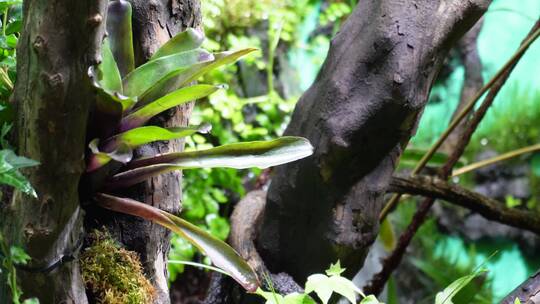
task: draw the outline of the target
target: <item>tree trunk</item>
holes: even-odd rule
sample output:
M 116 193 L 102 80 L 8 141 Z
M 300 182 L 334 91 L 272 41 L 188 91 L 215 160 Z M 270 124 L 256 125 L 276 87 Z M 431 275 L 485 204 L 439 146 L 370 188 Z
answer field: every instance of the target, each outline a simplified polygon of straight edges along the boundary
M 85 168 L 84 158 L 88 112 L 94 95 L 87 73 L 87 68 L 100 60 L 100 48 L 103 35 L 107 1 L 69 0 L 46 1 L 40 0 L 25 0 L 23 8 L 24 25 L 18 48 L 17 81 L 13 98 L 17 110 L 15 142 L 19 154 L 38 161 L 42 164 L 25 172 L 38 194 L 38 200 L 15 191 L 0 207 L 0 220 L 2 232 L 9 242 L 23 246 L 32 258 L 29 267 L 32 271 L 19 271 L 19 278 L 25 297 L 38 297 L 42 303 L 87 303 L 84 286 L 80 277 L 78 261 L 69 259 L 81 245 L 83 211 L 79 207 L 79 180 Z M 0 303 L 11 303 L 3 289 L 0 295 Z
M 102 210 L 98 210 L 87 223 L 89 228 L 106 226 L 116 240 L 120 241 L 127 249 L 139 253 L 146 274 L 156 289 L 157 295 L 155 302 L 161 304 L 170 302 L 167 281 L 167 258 L 170 247 L 170 232 L 164 228 L 143 219 Z M 145 63 L 158 48 L 173 36 L 189 27 L 199 27 L 201 23 L 200 4 L 198 0 L 130 0 L 133 7 L 133 22 L 136 66 Z M 179 212 L 181 199 L 181 172 L 177 171 L 154 177 L 141 184 L 135 186 L 127 191 L 126 195 L 143 202 L 174 214 Z M 187 125 L 194 104 L 187 104 L 167 112 L 154 119 L 150 124 L 167 127 Z M 183 140 L 170 140 L 172 141 L 154 143 L 137 149 L 134 154 L 135 158 L 163 153 L 182 151 L 183 147 Z
M 352 275 L 362 264 L 369 248 L 377 236 L 379 214 L 383 202 L 382 198 L 399 156 L 414 133 L 419 118 L 426 103 L 431 86 L 449 50 L 460 37 L 473 26 L 487 8 L 490 0 L 462 1 L 421 1 L 383 0 L 379 1 L 360 1 L 356 9 L 333 40 L 326 60 L 315 82 L 299 101 L 285 134 L 307 137 L 316 148 L 313 157 L 276 168 L 269 191 L 258 241 L 259 251 L 272 272 L 286 272 L 302 283 L 309 274 L 322 271 L 338 259 L 348 268 L 348 275 Z

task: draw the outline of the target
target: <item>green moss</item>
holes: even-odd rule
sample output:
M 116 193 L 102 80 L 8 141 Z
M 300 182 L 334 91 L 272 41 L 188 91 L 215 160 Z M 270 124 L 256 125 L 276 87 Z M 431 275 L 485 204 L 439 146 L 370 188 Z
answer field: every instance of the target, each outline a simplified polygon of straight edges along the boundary
M 134 252 L 129 251 L 122 248 L 113 240 L 108 232 L 103 232 L 96 230 L 89 237 L 90 245 L 81 255 L 80 259 L 82 276 L 88 290 L 90 290 L 94 296 L 97 303 L 126 304 L 140 304 L 152 303 L 155 294 L 155 290 L 149 281 L 145 278 L 138 255 Z

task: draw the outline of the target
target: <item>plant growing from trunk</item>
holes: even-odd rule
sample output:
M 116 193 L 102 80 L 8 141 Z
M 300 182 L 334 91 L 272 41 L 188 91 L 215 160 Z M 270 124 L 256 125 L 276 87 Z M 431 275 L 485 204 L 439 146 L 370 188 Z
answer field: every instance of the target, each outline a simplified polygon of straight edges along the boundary
M 252 167 L 264 168 L 281 164 L 309 156 L 312 152 L 312 147 L 306 139 L 298 137 L 283 137 L 276 140 L 230 144 L 207 150 L 164 154 L 133 160 L 133 149 L 152 142 L 175 139 L 209 131 L 209 125 L 168 128 L 146 125 L 153 117 L 165 111 L 193 100 L 203 98 L 224 87 L 224 85 L 192 84 L 202 75 L 220 66 L 232 63 L 255 50 L 250 48 L 236 51 L 213 54 L 201 48 L 204 38 L 203 34 L 191 28 L 181 33 L 162 46 L 147 63 L 135 68 L 131 29 L 131 6 L 127 1 L 110 1 L 107 22 L 108 36 L 102 45 L 102 60 L 100 64 L 89 68 L 88 73 L 97 92 L 96 102 L 88 131 L 90 139 L 87 160 L 87 175 L 83 182 L 84 189 L 89 189 L 87 194 L 99 205 L 112 210 L 145 218 L 163 226 L 181 235 L 209 256 L 214 264 L 228 273 L 248 291 L 254 292 L 259 287 L 259 280 L 250 266 L 228 245 L 195 226 L 169 213 L 131 199 L 112 195 L 124 188 L 134 185 L 154 176 L 175 170 L 185 169 L 223 167 L 242 169 Z

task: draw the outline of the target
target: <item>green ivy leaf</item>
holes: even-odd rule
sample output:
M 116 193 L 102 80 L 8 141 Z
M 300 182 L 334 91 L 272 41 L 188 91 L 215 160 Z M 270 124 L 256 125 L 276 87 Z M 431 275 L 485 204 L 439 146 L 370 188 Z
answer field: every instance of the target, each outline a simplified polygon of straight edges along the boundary
M 335 264 L 331 264 L 331 266 L 326 270 L 326 274 L 329 276 L 340 276 L 346 269 L 341 267 L 339 259 Z
M 17 246 L 11 246 L 10 249 L 10 257 L 13 261 L 14 263 L 19 264 L 23 264 L 21 265 L 27 264 L 27 262 L 31 259 L 29 255 L 21 248 Z

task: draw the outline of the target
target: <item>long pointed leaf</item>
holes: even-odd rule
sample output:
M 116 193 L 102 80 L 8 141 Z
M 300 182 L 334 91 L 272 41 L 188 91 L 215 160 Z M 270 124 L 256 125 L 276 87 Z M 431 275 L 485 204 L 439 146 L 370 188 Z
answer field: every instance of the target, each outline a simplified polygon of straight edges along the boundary
M 101 207 L 111 210 L 136 216 L 152 221 L 167 228 L 183 237 L 199 249 L 210 258 L 214 265 L 228 273 L 249 292 L 255 292 L 260 284 L 254 271 L 239 255 L 235 250 L 225 243 L 192 224 L 167 212 L 128 198 L 121 198 L 101 193 L 97 193 L 96 200 Z
M 311 144 L 306 139 L 299 137 L 284 137 L 270 141 L 261 141 L 229 144 L 206 150 L 165 154 L 150 158 L 145 158 L 131 162 L 128 166 L 128 171 L 122 172 L 113 176 L 106 186 L 109 188 L 127 187 L 143 181 L 153 176 L 180 169 L 225 167 L 228 168 L 243 169 L 253 167 L 265 168 L 291 162 L 311 155 L 313 151 Z
M 196 49 L 163 57 L 150 61 L 134 70 L 124 78 L 124 93 L 128 96 L 139 96 L 146 91 L 161 79 L 173 71 L 187 68 L 195 64 L 209 61 L 214 59 L 213 55 L 205 50 L 201 49 Z
M 223 88 L 223 86 L 208 85 L 200 84 L 180 89 L 161 98 L 139 109 L 122 119 L 120 126 L 120 132 L 125 131 L 142 125 L 154 116 L 164 111 L 179 105 L 201 98 L 205 97 L 213 93 L 219 89 Z
M 99 112 L 104 113 L 110 115 L 120 115 L 124 112 L 132 107 L 136 103 L 135 99 L 123 95 L 118 91 L 114 91 L 106 88 L 102 83 L 100 74 L 101 74 L 99 67 L 93 67 L 93 66 L 89 68 L 88 73 L 93 85 L 97 90 L 98 94 L 96 102 L 96 108 Z
M 102 151 L 109 152 L 116 149 L 119 145 L 124 144 L 132 149 L 142 145 L 157 141 L 162 141 L 186 137 L 198 133 L 208 133 L 212 126 L 208 124 L 204 124 L 199 126 L 163 128 L 156 126 L 147 126 L 133 129 L 117 135 L 107 140 Z
M 117 92 L 122 93 L 122 81 L 118 67 L 110 47 L 109 39 L 105 39 L 105 40 L 102 46 L 102 62 L 98 65 L 99 73 L 100 83 L 103 88 L 108 91 Z
M 187 69 L 178 69 L 170 73 L 146 90 L 139 98 L 141 104 L 145 104 L 161 97 L 181 87 L 185 86 L 191 82 L 196 80 L 206 73 L 221 66 L 233 63 L 242 57 L 258 49 L 249 48 L 236 51 L 218 53 L 214 54 L 215 60 L 197 64 Z
M 173 37 L 157 50 L 155 54 L 151 58 L 151 60 L 170 55 L 195 49 L 201 46 L 205 39 L 204 33 L 201 31 L 192 28 L 188 28 L 187 30 L 180 33 Z
M 114 0 L 109 2 L 106 27 L 111 46 L 112 53 L 117 63 L 121 75 L 124 77 L 134 69 L 134 57 L 132 31 L 132 8 L 130 2 L 123 0 Z

